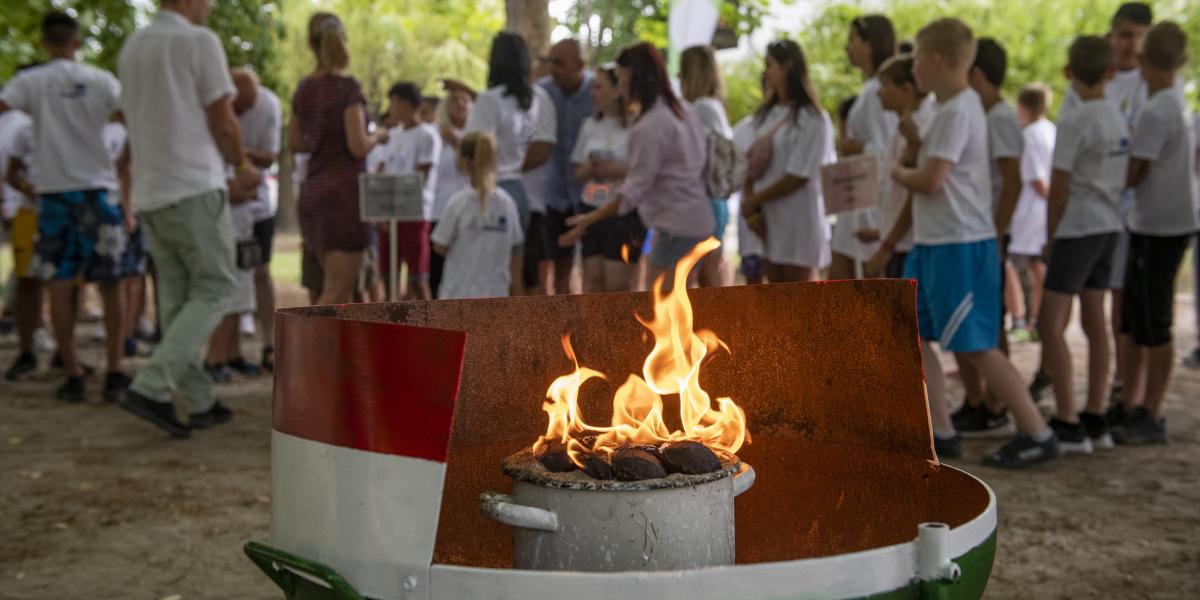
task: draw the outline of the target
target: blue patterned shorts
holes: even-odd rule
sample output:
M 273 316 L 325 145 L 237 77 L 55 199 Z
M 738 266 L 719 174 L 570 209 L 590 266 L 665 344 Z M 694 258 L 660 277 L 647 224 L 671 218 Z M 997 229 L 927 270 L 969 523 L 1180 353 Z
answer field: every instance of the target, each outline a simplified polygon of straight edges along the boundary
M 123 277 L 129 243 L 120 206 L 110 202 L 107 190 L 98 189 L 84 191 L 41 194 L 38 221 L 38 235 L 30 271 L 31 276 L 47 281 L 56 280 L 71 280 L 81 277 L 88 282 L 115 282 Z

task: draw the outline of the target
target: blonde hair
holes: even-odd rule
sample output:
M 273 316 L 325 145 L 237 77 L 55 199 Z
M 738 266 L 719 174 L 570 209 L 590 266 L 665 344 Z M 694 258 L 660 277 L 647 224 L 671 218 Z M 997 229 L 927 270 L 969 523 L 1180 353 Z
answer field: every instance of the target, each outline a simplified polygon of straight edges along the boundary
M 485 208 L 488 199 L 496 188 L 496 143 L 494 138 L 490 133 L 482 132 L 472 132 L 462 138 L 459 148 L 459 168 L 468 178 L 472 187 L 478 192 L 481 209 Z
M 1178 24 L 1172 21 L 1162 21 L 1152 27 L 1145 36 L 1143 47 L 1143 55 L 1146 65 L 1152 68 L 1167 71 L 1172 71 L 1187 63 L 1187 35 Z
M 710 97 L 723 101 L 725 94 L 725 88 L 723 78 L 711 48 L 707 46 L 693 46 L 683 51 L 680 57 L 680 82 L 682 94 L 687 101 L 692 102 L 699 98 Z
M 975 60 L 976 42 L 972 30 L 961 20 L 954 18 L 942 18 L 929 23 L 919 31 L 916 37 L 917 49 L 919 53 L 935 53 L 942 56 L 950 69 L 967 72 Z
M 345 29 L 340 19 L 332 13 L 326 12 L 316 12 L 310 19 L 308 29 L 308 42 L 317 59 L 317 68 L 333 72 L 344 71 L 349 65 L 349 56 Z

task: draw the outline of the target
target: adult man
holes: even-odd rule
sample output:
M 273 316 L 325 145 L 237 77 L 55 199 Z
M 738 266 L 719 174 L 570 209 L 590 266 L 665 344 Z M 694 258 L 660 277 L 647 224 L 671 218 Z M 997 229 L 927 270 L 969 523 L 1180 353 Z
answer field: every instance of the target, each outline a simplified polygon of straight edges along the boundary
M 281 116 L 280 104 L 276 95 L 262 86 L 254 73 L 245 69 L 234 69 L 231 75 L 237 91 L 234 107 L 242 133 L 245 154 L 256 167 L 265 171 L 273 165 L 280 148 Z M 254 219 L 254 239 L 259 243 L 261 260 L 254 273 L 256 312 L 262 336 L 261 368 L 273 371 L 273 355 L 275 292 L 269 269 L 275 228 L 275 207 L 271 204 L 268 185 L 263 181 L 257 188 L 256 198 L 249 205 Z
M 131 215 L 109 200 L 108 191 L 116 187 L 116 172 L 104 145 L 103 128 L 116 111 L 120 85 L 111 73 L 75 62 L 75 56 L 81 45 L 78 22 L 63 12 L 50 12 L 42 20 L 42 47 L 52 60 L 15 77 L 0 94 L 0 113 L 14 107 L 27 113 L 33 120 L 32 152 L 33 160 L 32 181 L 20 181 L 23 193 L 39 195 L 38 237 L 28 273 L 48 283 L 54 332 L 67 377 L 56 393 L 59 399 L 69 402 L 85 401 L 85 371 L 77 359 L 75 343 L 76 306 L 74 300 L 78 278 L 99 283 L 104 301 L 108 373 L 104 385 L 104 398 L 115 401 L 130 382 L 121 371 L 123 305 L 118 283 L 123 276 L 122 265 Z
M 193 428 L 200 429 L 228 421 L 233 413 L 212 398 L 212 384 L 199 359 L 199 350 L 223 316 L 235 285 L 235 253 L 225 174 L 227 163 L 236 166 L 236 181 L 242 189 L 257 185 L 261 176 L 243 150 L 240 131 L 233 105 L 235 90 L 228 71 L 225 53 L 216 35 L 203 26 L 210 10 L 210 0 L 162 0 L 161 9 L 148 26 L 132 35 L 121 50 L 117 67 L 124 87 L 120 102 L 129 130 L 128 153 L 132 163 L 132 201 L 140 217 L 157 269 L 159 311 L 163 336 L 149 362 L 133 381 L 120 407 L 179 438 L 189 437 Z M 190 416 L 187 425 L 176 418 L 170 400 L 175 391 L 185 398 Z
M 581 124 L 596 111 L 591 95 L 592 75 L 585 67 L 580 44 L 576 40 L 566 39 L 555 44 L 549 52 L 550 74 L 537 82 L 549 95 L 554 105 L 557 118 L 557 142 L 551 155 L 545 179 L 545 192 L 547 207 L 546 225 L 548 245 L 546 257 L 554 260 L 554 292 L 561 294 L 570 293 L 570 275 L 574 260 L 574 248 L 558 248 L 557 239 L 568 230 L 566 219 L 578 211 L 583 186 L 574 180 L 571 156 Z

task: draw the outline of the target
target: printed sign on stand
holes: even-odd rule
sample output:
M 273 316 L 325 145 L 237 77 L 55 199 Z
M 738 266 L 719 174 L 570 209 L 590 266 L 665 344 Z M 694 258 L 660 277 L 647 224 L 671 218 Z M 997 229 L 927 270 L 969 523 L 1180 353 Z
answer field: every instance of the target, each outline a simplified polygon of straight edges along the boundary
M 359 175 L 360 195 L 360 215 L 363 222 L 374 223 L 397 221 L 424 221 L 424 213 L 422 187 L 422 180 L 420 174 L 372 174 L 364 173 Z
M 821 184 L 827 214 L 839 214 L 875 207 L 879 192 L 879 161 L 875 154 L 864 154 L 844 159 L 821 168 Z

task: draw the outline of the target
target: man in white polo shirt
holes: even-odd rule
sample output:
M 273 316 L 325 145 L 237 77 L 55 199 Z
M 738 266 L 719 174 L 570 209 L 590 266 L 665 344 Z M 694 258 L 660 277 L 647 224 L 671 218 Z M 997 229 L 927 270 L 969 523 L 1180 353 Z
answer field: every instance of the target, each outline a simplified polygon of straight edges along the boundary
M 129 130 L 129 153 L 132 171 L 132 200 L 143 227 L 157 271 L 158 305 L 163 335 L 150 360 L 133 381 L 120 407 L 179 438 L 190 437 L 192 428 L 201 429 L 231 420 L 232 412 L 212 398 L 212 384 L 201 363 L 199 351 L 225 313 L 236 285 L 235 252 L 225 174 L 227 164 L 235 166 L 237 186 L 246 188 L 258 185 L 261 176 L 243 151 L 240 130 L 233 106 L 235 91 L 228 69 L 226 56 L 217 35 L 203 26 L 210 9 L 210 0 L 161 0 L 161 8 L 148 26 L 131 35 L 119 54 L 118 71 L 123 87 L 120 104 Z M 172 393 L 179 393 L 186 402 L 190 418 L 186 424 L 177 418 L 171 405 Z

